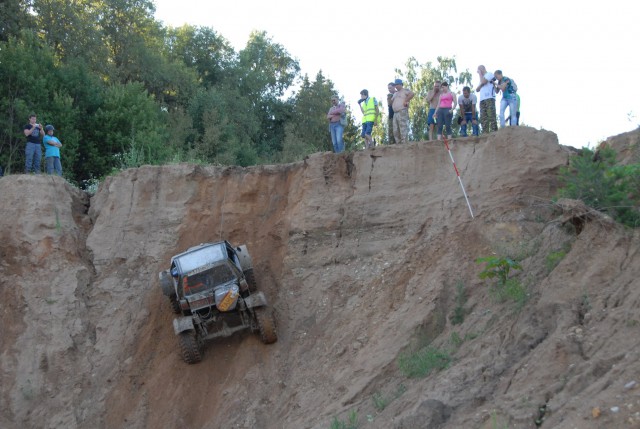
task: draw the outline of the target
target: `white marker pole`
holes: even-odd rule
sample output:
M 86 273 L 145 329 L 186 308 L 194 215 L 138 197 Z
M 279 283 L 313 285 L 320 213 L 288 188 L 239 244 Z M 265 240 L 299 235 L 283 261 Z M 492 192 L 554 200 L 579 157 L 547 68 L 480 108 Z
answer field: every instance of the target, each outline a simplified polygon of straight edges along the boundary
M 462 181 L 450 149 L 446 138 L 446 135 L 443 133 L 442 135 L 445 146 L 448 152 L 459 182 L 463 193 L 470 212 L 472 218 L 474 218 L 474 215 L 467 195 Z

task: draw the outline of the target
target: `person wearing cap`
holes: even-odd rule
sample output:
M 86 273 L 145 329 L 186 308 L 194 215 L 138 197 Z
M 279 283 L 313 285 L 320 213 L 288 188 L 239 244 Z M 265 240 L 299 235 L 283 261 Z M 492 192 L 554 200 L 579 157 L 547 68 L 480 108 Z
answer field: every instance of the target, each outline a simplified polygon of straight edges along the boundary
M 62 169 L 60 159 L 60 151 L 59 149 L 62 145 L 58 138 L 52 135 L 55 130 L 53 125 L 46 125 L 45 130 L 46 134 L 44 137 L 43 141 L 45 148 L 45 168 L 47 174 L 55 174 L 61 177 L 62 173 Z
M 392 107 L 394 112 L 393 129 L 396 143 L 399 144 L 404 143 L 408 143 L 409 121 L 408 109 L 410 100 L 414 97 L 414 93 L 411 91 L 403 87 L 403 81 L 400 79 L 395 79 L 394 84 L 396 91 L 393 95 L 392 100 Z
M 377 100 L 373 97 L 369 97 L 368 89 L 363 89 L 360 93 L 361 98 L 359 99 L 358 103 L 363 114 L 362 123 L 362 136 L 365 141 L 365 148 L 373 148 L 375 144 L 372 137 L 372 133 L 373 127 L 378 121 L 380 114 Z
M 42 136 L 42 125 L 37 123 L 37 118 L 35 114 L 31 114 L 29 117 L 29 123 L 23 127 L 24 134 L 27 140 L 25 148 L 25 175 L 33 171 L 35 175 L 40 173 L 40 165 L 42 153 L 42 148 L 41 144 Z

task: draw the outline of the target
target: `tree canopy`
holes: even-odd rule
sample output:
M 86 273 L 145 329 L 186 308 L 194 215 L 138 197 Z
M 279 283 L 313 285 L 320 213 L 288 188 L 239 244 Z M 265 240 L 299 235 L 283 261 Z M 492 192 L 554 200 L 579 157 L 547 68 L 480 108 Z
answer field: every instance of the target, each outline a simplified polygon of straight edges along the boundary
M 301 74 L 299 63 L 284 46 L 273 41 L 264 31 L 253 31 L 243 49 L 237 53 L 224 37 L 211 28 L 186 25 L 176 28 L 164 26 L 154 18 L 154 3 L 149 0 L 87 0 L 70 2 L 59 0 L 6 0 L 0 4 L 0 139 L 0 162 L 6 173 L 22 172 L 24 163 L 24 135 L 22 130 L 32 112 L 38 114 L 38 123 L 54 125 L 63 145 L 61 158 L 64 177 L 81 187 L 120 168 L 184 161 L 245 166 L 254 164 L 297 161 L 312 152 L 332 150 L 326 115 L 335 86 L 320 70 L 313 78 Z M 461 83 L 471 81 L 469 72 L 457 73 L 455 59 L 438 57 L 438 64 L 420 64 L 412 57 L 404 70 L 397 70 L 416 94 L 410 110 L 412 140 L 423 139 L 426 134 L 424 96 L 435 78 Z M 345 139 L 347 150 L 361 148 L 360 123 L 349 110 Z M 380 142 L 384 142 L 385 122 L 375 130 Z

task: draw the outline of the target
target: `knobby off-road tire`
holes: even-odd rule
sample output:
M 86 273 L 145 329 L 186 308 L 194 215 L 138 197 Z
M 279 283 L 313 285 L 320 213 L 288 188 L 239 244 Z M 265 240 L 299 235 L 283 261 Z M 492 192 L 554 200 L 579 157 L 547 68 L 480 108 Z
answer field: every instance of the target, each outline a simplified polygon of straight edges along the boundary
M 269 344 L 273 343 L 277 341 L 277 337 L 275 319 L 273 313 L 271 309 L 267 307 L 259 307 L 254 309 L 256 320 L 258 326 L 261 339 L 264 344 Z
M 180 314 L 181 312 L 180 304 L 179 303 L 175 294 L 170 296 L 169 297 L 170 303 L 172 310 L 175 314 Z
M 247 282 L 248 286 L 250 292 L 253 293 L 257 292 L 258 288 L 257 289 L 257 284 L 254 273 L 253 268 L 251 268 L 245 271 L 244 272 L 245 278 Z
M 181 354 L 184 361 L 189 364 L 194 364 L 199 362 L 202 360 L 203 350 L 202 346 L 197 339 L 195 331 L 187 331 L 179 334 L 179 338 L 180 348 Z

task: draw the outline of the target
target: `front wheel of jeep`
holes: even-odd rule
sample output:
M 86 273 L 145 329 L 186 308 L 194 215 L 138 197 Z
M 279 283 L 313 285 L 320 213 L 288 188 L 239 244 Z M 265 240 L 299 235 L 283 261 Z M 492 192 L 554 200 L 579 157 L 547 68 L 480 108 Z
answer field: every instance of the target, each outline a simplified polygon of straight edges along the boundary
M 256 280 L 253 268 L 251 268 L 244 271 L 245 278 L 247 282 L 248 286 L 250 292 L 253 293 L 257 292 L 258 289 Z
M 258 326 L 261 339 L 264 344 L 269 344 L 273 343 L 277 341 L 277 337 L 275 319 L 273 313 L 271 309 L 267 307 L 259 307 L 254 309 L 256 320 Z
M 179 334 L 179 339 L 181 355 L 184 361 L 189 364 L 194 364 L 200 362 L 202 359 L 203 352 L 203 348 L 201 343 L 198 339 L 195 331 L 187 331 Z
M 173 294 L 169 296 L 170 303 L 172 310 L 175 314 L 180 314 L 181 312 L 180 304 L 179 303 L 177 298 L 175 294 Z

